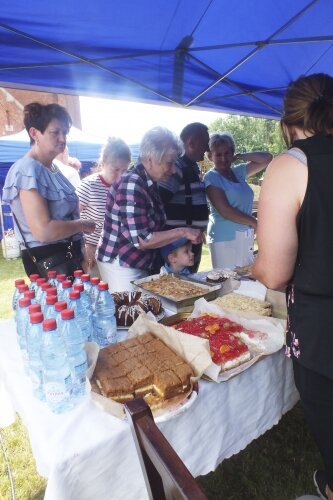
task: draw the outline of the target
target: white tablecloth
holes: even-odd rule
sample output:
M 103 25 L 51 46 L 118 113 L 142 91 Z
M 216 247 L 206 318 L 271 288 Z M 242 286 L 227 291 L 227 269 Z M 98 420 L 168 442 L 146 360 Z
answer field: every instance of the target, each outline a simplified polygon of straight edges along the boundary
M 21 417 L 28 430 L 38 472 L 48 478 L 45 500 L 135 500 L 147 498 L 145 486 L 128 423 L 107 414 L 89 399 L 71 411 L 60 415 L 51 414 L 46 405 L 33 398 L 29 379 L 24 375 L 13 320 L 0 322 L 0 373 L 3 384 L 10 395 L 12 404 Z M 222 461 L 243 449 L 253 440 L 278 423 L 282 415 L 294 406 L 299 396 L 294 386 L 291 362 L 281 351 L 260 361 L 241 374 L 226 382 L 218 384 L 200 380 L 198 397 L 190 409 L 177 417 L 158 425 L 194 476 L 202 475 L 214 470 Z

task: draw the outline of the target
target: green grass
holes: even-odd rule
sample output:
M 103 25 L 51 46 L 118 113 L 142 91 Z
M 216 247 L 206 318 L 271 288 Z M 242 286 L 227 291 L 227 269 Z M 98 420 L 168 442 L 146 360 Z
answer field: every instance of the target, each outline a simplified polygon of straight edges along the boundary
M 215 471 L 198 479 L 210 500 L 294 500 L 303 494 L 314 494 L 315 490 L 312 481 L 312 471 L 321 464 L 319 454 L 307 429 L 299 405 L 284 416 L 278 425 L 250 444 L 245 450 L 225 461 Z M 16 422 L 7 428 L 0 430 L 7 454 L 14 481 L 16 499 L 21 500 L 39 500 L 43 498 L 46 480 L 37 474 L 26 429 L 18 417 Z M 11 301 L 14 279 L 21 277 L 25 277 L 21 260 L 4 260 L 0 255 L 0 317 L 4 319 L 12 316 Z M 4 456 L 0 446 L 0 500 L 11 500 L 10 485 Z M 211 269 L 209 250 L 204 246 L 200 270 Z

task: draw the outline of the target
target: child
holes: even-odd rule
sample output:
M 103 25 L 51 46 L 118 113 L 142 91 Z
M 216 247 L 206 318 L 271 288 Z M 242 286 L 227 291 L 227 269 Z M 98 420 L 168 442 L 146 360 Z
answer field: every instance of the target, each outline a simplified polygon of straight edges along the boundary
M 192 251 L 192 245 L 190 241 L 184 238 L 181 238 L 161 248 L 160 251 L 165 261 L 165 265 L 161 267 L 161 274 L 169 273 L 173 273 L 183 275 L 189 275 L 190 273 L 188 266 L 192 266 L 194 262 L 194 254 Z

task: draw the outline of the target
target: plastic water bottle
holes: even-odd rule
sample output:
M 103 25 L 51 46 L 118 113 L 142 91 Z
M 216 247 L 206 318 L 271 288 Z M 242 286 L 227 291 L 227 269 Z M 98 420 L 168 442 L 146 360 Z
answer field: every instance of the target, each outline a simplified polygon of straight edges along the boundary
M 73 402 L 71 397 L 72 393 L 72 386 L 71 371 L 67 357 L 66 346 L 64 341 L 57 329 L 56 319 L 52 318 L 43 321 L 43 334 L 41 348 L 41 357 L 43 369 L 43 379 L 44 391 L 47 403 L 52 412 L 57 413 L 63 412 L 73 407 Z
M 55 295 L 47 295 L 46 298 L 46 303 L 44 307 L 43 313 L 44 315 L 44 319 L 56 318 L 56 312 L 54 306 L 57 301 L 57 296 Z
M 97 277 L 93 277 L 90 279 L 91 287 L 89 293 L 90 298 L 91 302 L 91 306 L 93 311 L 95 310 L 95 304 L 99 290 L 98 289 L 98 285 L 100 281 L 101 280 Z
M 69 280 L 64 280 L 62 283 L 62 290 L 60 294 L 58 292 L 58 298 L 67 302 L 68 304 L 69 300 L 69 295 L 72 290 L 72 282 Z
M 75 270 L 73 276 L 74 274 L 73 287 L 75 284 L 79 284 L 83 282 L 82 281 L 81 276 L 83 275 L 83 271 L 81 270 Z
M 31 304 L 30 299 L 26 298 L 21 298 L 18 302 L 18 306 L 16 310 L 16 326 L 19 346 L 20 348 L 24 366 L 26 373 L 28 370 L 27 340 L 26 333 L 27 327 L 29 323 L 29 311 L 28 309 Z
M 41 284 L 41 287 L 42 291 L 40 296 L 40 300 L 39 302 L 41 306 L 43 312 L 45 306 L 46 300 L 46 290 L 50 288 L 51 288 L 51 284 L 49 282 L 45 282 Z
M 23 297 L 28 298 L 30 299 L 31 303 L 32 304 L 36 304 L 35 291 L 33 290 L 28 290 L 24 292 Z
M 57 278 L 56 280 L 57 272 L 55 271 L 50 270 L 47 274 L 48 280 L 52 287 L 56 287 L 57 283 Z
M 94 330 L 94 339 L 100 347 L 103 347 L 117 342 L 117 327 L 115 315 L 115 307 L 113 299 L 108 290 L 108 285 L 105 281 L 98 284 L 98 290 L 99 290 L 95 306 L 95 310 L 93 314 Z
M 43 283 L 46 283 L 46 279 L 44 278 L 39 278 L 36 280 L 37 288 L 36 295 L 36 299 L 37 303 L 40 303 L 41 299 L 41 296 L 43 291 L 41 287 Z
M 19 295 L 19 291 L 18 288 L 20 285 L 24 285 L 25 283 L 24 279 L 16 279 L 14 283 L 15 284 L 15 288 L 12 300 L 12 307 L 15 312 L 16 309 Z
M 68 308 L 74 310 L 75 315 L 75 319 L 81 331 L 85 341 L 91 341 L 93 332 L 92 321 L 91 316 L 84 305 L 81 299 L 80 292 L 77 290 L 72 290 L 69 295 L 69 299 Z
M 78 290 L 80 293 L 80 298 L 81 302 L 84 306 L 90 319 L 91 328 L 91 332 L 92 332 L 93 326 L 92 319 L 92 315 L 93 311 L 91 305 L 90 297 L 86 291 L 85 291 L 83 283 L 75 285 L 74 286 L 74 290 Z
M 90 290 L 92 285 L 91 284 L 90 279 L 90 275 L 88 274 L 82 274 L 81 277 L 82 284 L 84 285 L 84 288 L 87 294 L 90 295 Z
M 55 317 L 57 322 L 57 325 L 61 326 L 61 312 L 66 309 L 67 309 L 67 302 L 65 301 L 59 301 L 54 304 L 54 307 L 56 315 Z
M 22 298 L 24 297 L 24 293 L 28 291 L 29 291 L 29 289 L 28 285 L 24 283 L 25 284 L 18 285 L 18 301 Z
M 43 318 L 43 314 L 40 312 L 35 312 L 30 315 L 30 324 L 27 333 L 27 342 L 28 364 L 28 368 L 30 379 L 32 383 L 33 393 L 40 401 L 45 401 L 45 396 L 43 386 L 43 367 L 41 357 L 41 346 L 43 334 L 42 326 Z
M 62 293 L 62 282 L 66 280 L 66 275 L 64 274 L 58 274 L 56 277 L 56 286 L 58 294 L 58 297 L 60 297 Z
M 34 290 L 36 294 L 38 286 L 37 283 L 37 279 L 39 278 L 39 274 L 32 274 L 30 275 L 29 276 L 30 281 L 29 288 L 30 290 Z
M 86 374 L 88 366 L 87 359 L 87 355 L 84 346 L 85 340 L 82 334 L 82 332 L 76 320 L 73 309 L 66 309 L 61 312 L 62 323 L 61 334 L 66 344 L 67 358 L 71 369 L 72 385 L 72 393 L 74 398 L 80 398 L 86 394 Z

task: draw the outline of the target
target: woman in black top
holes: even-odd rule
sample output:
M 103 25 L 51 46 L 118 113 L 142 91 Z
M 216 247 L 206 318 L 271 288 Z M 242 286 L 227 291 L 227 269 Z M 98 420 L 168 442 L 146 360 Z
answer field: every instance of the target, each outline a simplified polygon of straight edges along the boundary
M 314 477 L 315 483 L 322 498 L 333 500 L 333 321 L 333 217 L 333 78 L 325 74 L 315 74 L 305 77 L 301 77 L 289 86 L 284 101 L 284 112 L 281 121 L 282 131 L 289 150 L 275 158 L 267 170 L 260 195 L 258 219 L 258 230 L 259 256 L 253 268 L 254 276 L 271 288 L 287 287 L 288 320 L 287 325 L 287 355 L 292 358 L 296 385 L 299 391 L 306 418 L 322 455 L 326 471 L 316 471 Z

